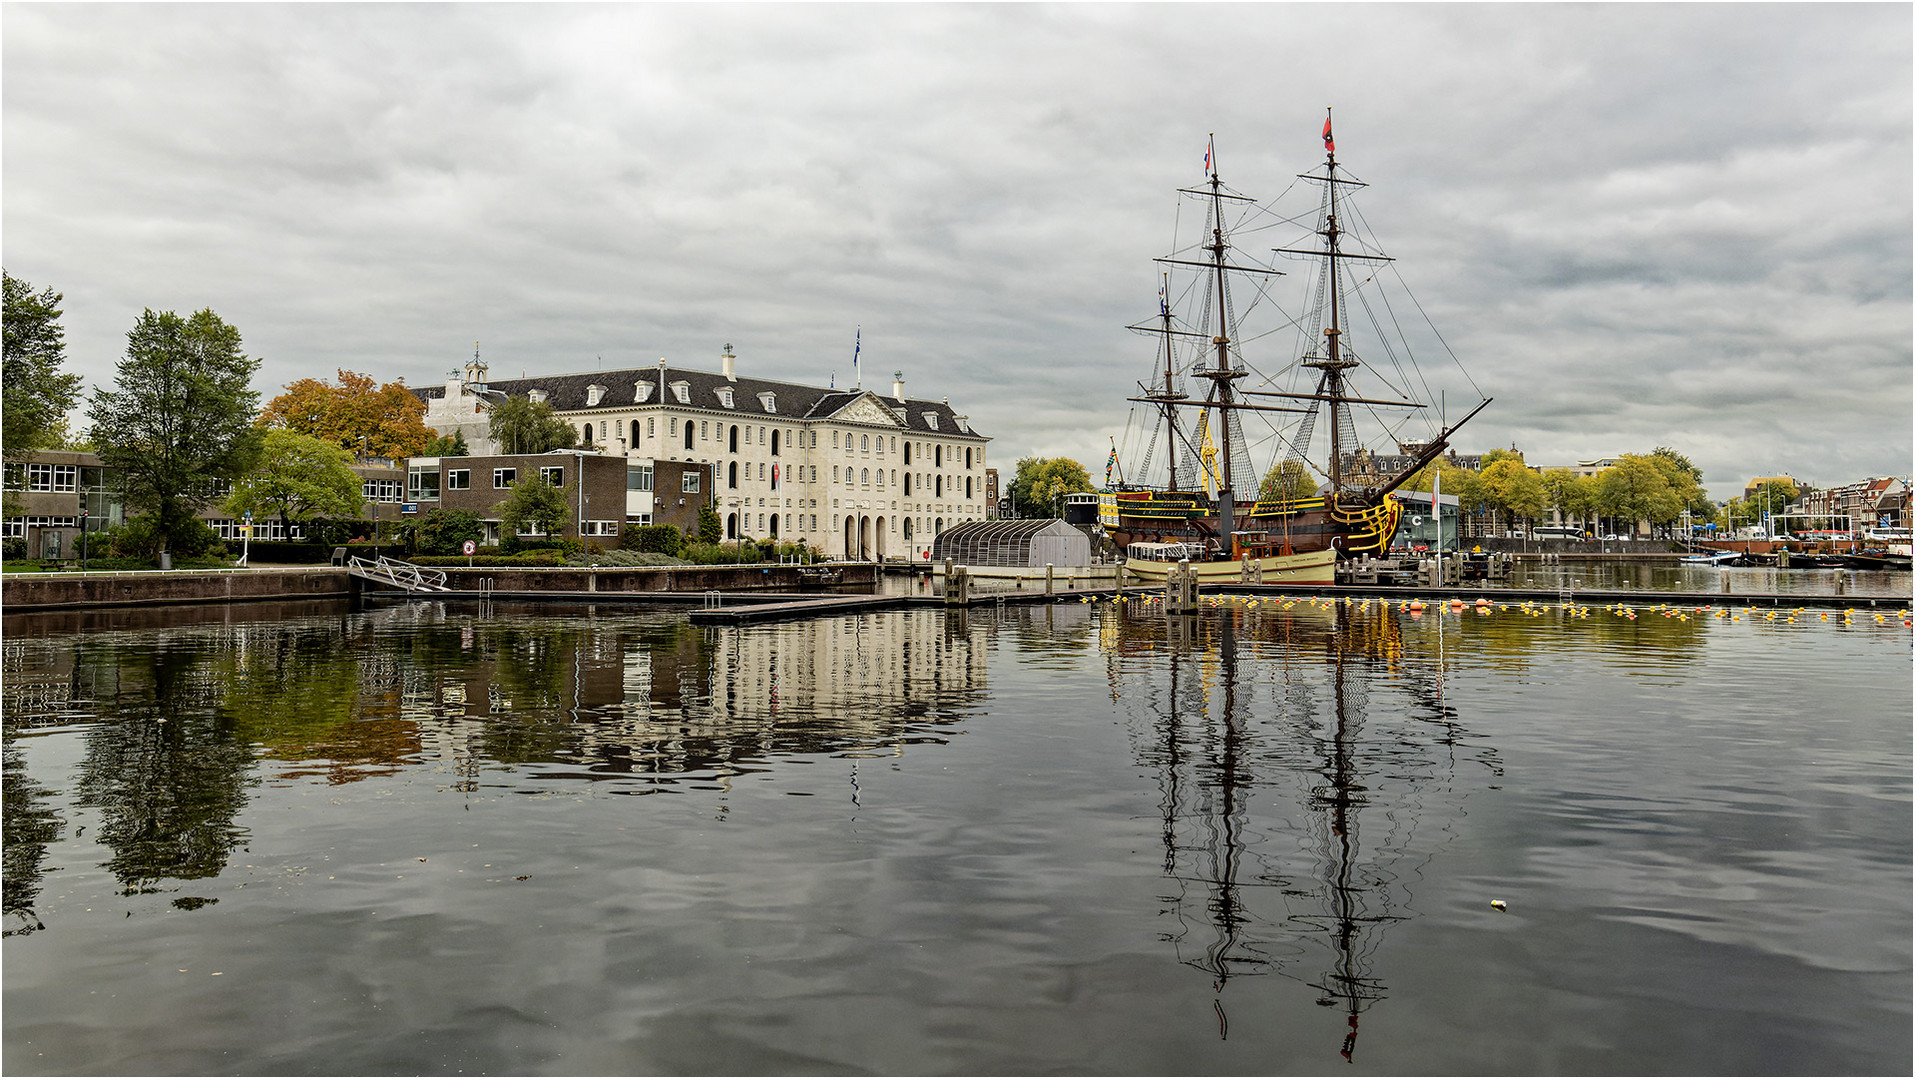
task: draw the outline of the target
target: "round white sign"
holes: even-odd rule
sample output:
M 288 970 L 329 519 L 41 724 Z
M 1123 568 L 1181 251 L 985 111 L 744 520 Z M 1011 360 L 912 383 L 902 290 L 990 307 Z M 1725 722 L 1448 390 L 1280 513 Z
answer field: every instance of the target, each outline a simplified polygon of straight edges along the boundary
M 476 550 L 476 544 L 473 540 L 468 540 L 463 543 L 462 549 L 464 554 L 470 556 L 474 554 Z

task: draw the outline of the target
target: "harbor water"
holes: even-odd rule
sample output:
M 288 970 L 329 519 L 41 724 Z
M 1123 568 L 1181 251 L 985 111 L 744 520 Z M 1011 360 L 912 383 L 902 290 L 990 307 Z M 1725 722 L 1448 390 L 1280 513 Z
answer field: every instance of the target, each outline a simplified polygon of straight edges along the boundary
M 1150 600 L 900 611 L 732 628 L 695 628 L 678 612 L 415 603 L 355 611 L 331 603 L 7 617 L 4 652 L 4 1064 L 8 1073 L 522 1074 L 1235 1074 L 1300 1073 L 1907 1074 L 1911 1068 L 1911 637 L 1904 613 L 1504 604 L 1417 613 L 1383 601 L 1210 597 L 1196 616 L 1168 617 Z

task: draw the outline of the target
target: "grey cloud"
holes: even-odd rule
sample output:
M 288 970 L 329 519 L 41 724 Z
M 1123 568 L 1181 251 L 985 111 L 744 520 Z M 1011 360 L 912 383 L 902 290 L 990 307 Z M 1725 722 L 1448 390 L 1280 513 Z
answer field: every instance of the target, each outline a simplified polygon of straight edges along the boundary
M 1150 310 L 1180 186 L 1193 184 L 1211 131 L 1229 183 L 1269 199 L 1315 162 L 1323 106 L 1337 106 L 1340 157 L 1374 185 L 1361 202 L 1369 223 L 1493 407 L 1464 433 L 1469 447 L 1520 444 L 1535 462 L 1686 446 L 1721 495 L 1775 459 L 1824 484 L 1910 468 L 1910 11 L 1896 6 L 1000 6 L 10 5 L 4 12 L 5 257 L 10 272 L 66 293 L 72 363 L 96 386 L 108 380 L 139 309 L 214 307 L 265 357 L 261 389 L 341 367 L 434 382 L 480 342 L 497 371 L 565 371 L 653 362 L 709 363 L 728 340 L 757 374 L 847 381 L 853 328 L 863 327 L 865 370 L 965 407 L 1003 465 L 1027 453 L 1068 453 L 1095 467 L 1132 407 L 1124 399 L 1150 367 L 1151 346 L 1122 328 Z M 1474 395 L 1428 336 L 1430 388 L 1454 405 Z M 1282 368 L 1291 336 L 1272 334 L 1258 369 Z

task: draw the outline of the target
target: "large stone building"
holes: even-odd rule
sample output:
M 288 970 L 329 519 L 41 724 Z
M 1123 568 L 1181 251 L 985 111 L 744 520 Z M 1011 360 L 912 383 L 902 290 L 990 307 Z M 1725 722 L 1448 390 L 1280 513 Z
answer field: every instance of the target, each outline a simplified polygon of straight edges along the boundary
M 986 443 L 947 402 L 906 398 L 901 375 L 894 377 L 889 394 L 740 377 L 729 345 L 716 373 L 658 366 L 491 381 L 477 357 L 443 387 L 415 390 L 428 404 L 426 423 L 442 434 L 462 433 L 474 455 L 495 453 L 486 413 L 491 402 L 519 394 L 548 402 L 575 430 L 579 445 L 606 454 L 637 459 L 700 462 L 713 467 L 714 502 L 728 537 L 793 539 L 819 546 L 829 558 L 919 558 L 945 526 L 986 517 Z

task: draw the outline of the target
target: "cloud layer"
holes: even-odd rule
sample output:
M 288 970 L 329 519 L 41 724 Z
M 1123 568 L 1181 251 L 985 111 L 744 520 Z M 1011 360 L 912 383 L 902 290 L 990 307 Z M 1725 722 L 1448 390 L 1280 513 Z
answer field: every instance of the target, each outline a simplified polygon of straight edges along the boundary
M 1123 329 L 1150 312 L 1182 185 L 1195 184 L 1212 131 L 1226 180 L 1251 195 L 1274 196 L 1317 161 L 1323 107 L 1335 105 L 1340 157 L 1370 183 L 1362 208 L 1470 379 L 1439 353 L 1430 378 L 1452 404 L 1498 398 L 1459 438 L 1466 450 L 1514 444 L 1543 465 L 1670 445 L 1691 454 L 1720 498 L 1754 475 L 1789 472 L 1819 485 L 1911 471 L 1911 12 L 1906 6 L 968 5 L 745 6 L 9 5 L 4 11 L 4 258 L 10 273 L 65 293 L 70 361 L 95 387 L 108 383 L 140 310 L 214 308 L 263 360 L 261 391 L 341 367 L 435 383 L 480 345 L 497 375 L 651 364 L 712 365 L 727 342 L 752 374 L 803 381 L 849 378 L 853 329 L 862 328 L 868 385 L 903 370 L 912 394 L 949 398 L 995 439 L 994 460 L 1064 453 L 1095 467 L 1126 427 L 1135 380 L 1150 376 L 1153 344 Z

